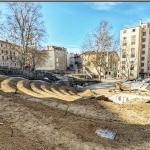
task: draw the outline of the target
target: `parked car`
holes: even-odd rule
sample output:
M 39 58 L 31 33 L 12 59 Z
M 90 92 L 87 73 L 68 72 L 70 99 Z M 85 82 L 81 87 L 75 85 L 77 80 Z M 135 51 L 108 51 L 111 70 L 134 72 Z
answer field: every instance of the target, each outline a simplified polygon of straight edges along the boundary
M 150 78 L 147 78 L 142 81 L 144 83 L 150 83 Z

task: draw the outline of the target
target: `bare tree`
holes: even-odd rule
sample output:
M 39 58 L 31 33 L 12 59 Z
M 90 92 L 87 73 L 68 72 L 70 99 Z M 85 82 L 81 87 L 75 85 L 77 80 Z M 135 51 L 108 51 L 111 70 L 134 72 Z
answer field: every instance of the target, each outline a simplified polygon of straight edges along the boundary
M 120 64 L 120 76 L 125 77 L 128 79 L 130 78 L 130 76 L 138 77 L 137 76 L 136 72 L 137 70 L 137 66 L 138 68 L 137 63 L 137 53 L 135 53 L 135 49 L 134 46 L 133 48 L 131 44 L 127 42 L 125 43 L 121 42 L 120 49 L 120 53 L 121 51 L 120 56 L 121 59 Z
M 108 59 L 109 59 L 108 52 L 112 51 L 116 51 L 117 49 L 117 40 L 115 38 L 114 34 L 112 34 L 112 26 L 108 21 L 104 20 L 102 20 L 101 22 L 100 20 L 99 26 L 94 29 L 90 34 L 87 34 L 84 42 L 82 46 L 83 54 L 87 51 L 91 52 L 95 52 L 95 57 L 87 60 L 92 63 L 97 72 L 99 76 L 99 80 L 101 81 L 101 76 L 102 72 L 104 75 L 105 73 L 108 69 L 109 68 L 109 64 Z
M 42 50 L 40 51 L 35 48 L 31 48 L 31 50 L 29 54 L 30 54 L 28 62 L 29 61 L 33 61 L 31 62 L 33 65 L 34 72 L 37 65 L 39 66 L 42 66 L 47 62 L 49 58 L 49 54 L 47 50 Z
M 43 47 L 41 46 L 42 42 L 46 39 L 46 33 L 43 21 L 41 21 L 42 15 L 40 12 L 41 6 L 39 3 L 31 2 L 7 2 L 8 7 L 10 11 L 10 12 L 7 16 L 7 24 L 4 31 L 5 33 L 3 36 L 7 39 L 12 43 L 14 44 L 13 49 L 15 51 L 16 51 L 18 55 L 17 60 L 19 63 L 22 69 L 23 69 L 27 62 L 26 59 L 30 54 L 29 54 L 31 51 L 31 46 L 34 50 L 35 47 Z M 35 44 L 36 42 L 36 46 Z

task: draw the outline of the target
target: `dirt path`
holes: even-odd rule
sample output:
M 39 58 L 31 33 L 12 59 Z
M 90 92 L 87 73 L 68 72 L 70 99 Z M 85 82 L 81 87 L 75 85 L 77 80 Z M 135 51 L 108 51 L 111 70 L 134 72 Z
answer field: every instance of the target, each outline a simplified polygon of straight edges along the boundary
M 113 103 L 102 101 L 91 101 L 91 100 L 72 102 L 67 102 L 56 99 L 41 99 L 33 98 L 24 95 L 24 99 L 14 95 L 0 91 L 0 117 L 9 124 L 13 124 L 14 133 L 14 137 L 10 137 L 10 131 L 9 129 L 5 139 L 3 135 L 5 131 L 0 125 L 0 133 L 4 132 L 0 136 L 1 139 L 8 140 L 11 138 L 15 145 L 22 147 L 25 149 L 29 149 L 54 150 L 104 150 L 102 149 L 111 150 L 124 150 L 128 149 L 135 150 L 139 149 L 141 150 L 150 149 L 150 129 L 149 120 L 150 104 L 134 105 L 121 105 Z M 94 132 L 99 128 L 104 128 L 118 131 L 117 132 L 117 135 L 114 140 L 99 137 Z M 72 106 L 68 110 L 67 116 L 65 115 L 65 111 L 68 105 Z M 6 142 L 0 142 L 0 147 L 6 146 Z M 10 143 L 7 148 L 10 149 L 12 145 L 10 140 Z

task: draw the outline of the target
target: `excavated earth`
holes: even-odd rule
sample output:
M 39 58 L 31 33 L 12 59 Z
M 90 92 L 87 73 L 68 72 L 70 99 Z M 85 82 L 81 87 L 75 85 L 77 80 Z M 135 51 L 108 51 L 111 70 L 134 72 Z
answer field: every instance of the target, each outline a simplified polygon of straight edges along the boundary
M 81 92 L 78 89 L 67 87 L 51 84 L 45 82 L 24 80 L 20 78 L 10 78 L 6 76 L 0 76 L 0 127 L 0 149 L 3 150 L 75 150 L 150 150 L 150 103 L 134 104 L 118 104 L 102 100 L 89 99 L 78 101 L 73 101 L 84 96 L 89 96 L 98 93 L 106 96 L 115 94 L 104 90 L 97 90 L 93 91 L 89 90 Z M 95 132 L 98 128 L 103 128 L 117 131 L 117 134 L 113 140 L 98 136 Z M 14 94 L 16 90 L 17 85 L 17 94 Z M 13 128 L 9 128 L 11 124 Z

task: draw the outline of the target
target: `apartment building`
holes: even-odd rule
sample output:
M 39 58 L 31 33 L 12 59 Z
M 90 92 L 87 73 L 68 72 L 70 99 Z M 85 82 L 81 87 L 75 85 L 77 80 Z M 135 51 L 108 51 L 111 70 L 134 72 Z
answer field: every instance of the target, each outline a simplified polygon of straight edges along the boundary
M 66 70 L 67 68 L 67 49 L 63 47 L 59 47 L 51 45 L 52 46 L 47 46 L 47 50 L 49 55 L 49 57 L 46 62 L 46 63 L 42 65 L 44 66 L 38 66 L 37 65 L 36 70 Z
M 1 41 L 0 39 L 0 67 L 3 68 L 20 68 L 20 66 L 17 60 L 18 55 L 16 51 L 12 49 L 14 48 L 13 47 L 12 43 L 9 43 L 8 40 L 4 41 Z
M 76 54 L 72 53 L 68 53 L 67 51 L 67 67 L 70 71 L 71 70 L 81 69 L 80 54 L 79 56 L 76 52 Z
M 139 77 L 144 78 L 150 76 L 150 23 L 142 23 L 142 19 L 140 19 L 140 24 L 137 26 L 135 26 L 127 28 L 120 29 L 120 76 L 129 75 L 129 77 Z
M 106 52 L 107 55 L 106 60 L 108 68 L 106 72 L 106 75 L 113 75 L 115 72 L 117 76 L 118 72 L 118 62 L 119 58 L 118 54 L 114 51 L 109 51 L 111 52 Z M 94 75 L 98 75 L 96 68 L 95 68 L 93 63 L 91 62 L 90 61 L 91 58 L 96 58 L 96 52 L 94 51 L 88 51 L 86 52 L 82 54 L 81 54 L 83 69 L 83 71 L 87 70 L 94 74 Z M 104 75 L 103 73 L 100 75 Z M 100 51 L 99 53 L 101 53 Z

